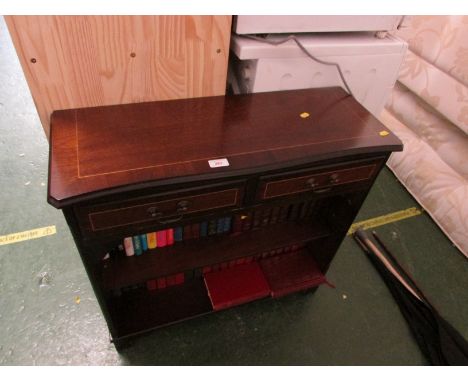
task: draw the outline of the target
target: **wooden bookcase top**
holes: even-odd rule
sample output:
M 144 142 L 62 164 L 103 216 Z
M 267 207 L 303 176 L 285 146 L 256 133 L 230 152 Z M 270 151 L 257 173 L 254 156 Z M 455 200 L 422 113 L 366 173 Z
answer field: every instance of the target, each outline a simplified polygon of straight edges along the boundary
M 220 96 L 55 111 L 51 117 L 50 165 L 48 201 L 59 208 L 100 195 L 116 192 L 129 185 L 143 187 L 170 182 L 219 178 L 283 166 L 287 163 L 298 164 L 359 154 L 396 151 L 402 151 L 402 142 L 341 88 L 323 88 L 229 96 Z M 230 166 L 211 168 L 208 161 L 226 158 Z

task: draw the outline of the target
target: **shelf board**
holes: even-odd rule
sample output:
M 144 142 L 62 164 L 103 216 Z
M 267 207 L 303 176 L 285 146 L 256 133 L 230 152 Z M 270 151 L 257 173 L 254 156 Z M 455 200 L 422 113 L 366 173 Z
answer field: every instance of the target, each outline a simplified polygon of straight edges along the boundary
M 203 279 L 193 279 L 181 285 L 171 287 L 153 292 L 150 292 L 145 289 L 140 289 L 126 293 L 121 296 L 111 298 L 109 304 L 117 334 L 113 336 L 113 340 L 119 340 L 131 335 L 143 333 L 159 327 L 178 322 L 211 312 L 212 307 Z
M 309 221 L 301 222 L 285 222 L 238 234 L 213 236 L 174 244 L 173 246 L 154 249 L 146 252 L 142 256 L 121 257 L 108 260 L 102 271 L 102 279 L 104 288 L 110 290 L 140 283 L 163 276 L 170 275 L 244 257 L 252 256 L 267 251 L 295 244 L 299 244 L 329 235 L 329 231 L 325 226 Z

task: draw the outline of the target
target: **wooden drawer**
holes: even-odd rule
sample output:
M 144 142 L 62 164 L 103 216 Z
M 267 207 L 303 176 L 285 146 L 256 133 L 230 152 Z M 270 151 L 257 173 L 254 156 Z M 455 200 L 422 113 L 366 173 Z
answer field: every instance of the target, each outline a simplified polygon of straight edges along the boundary
M 331 168 L 309 169 L 292 172 L 283 173 L 275 175 L 262 177 L 259 184 L 257 195 L 257 199 L 263 200 L 306 192 L 311 192 L 319 194 L 330 192 L 342 185 L 359 182 L 366 182 L 372 178 L 376 172 L 380 164 L 380 162 L 366 163 L 362 163 L 345 166 L 336 166 Z
M 241 205 L 244 191 L 244 182 L 236 182 L 226 184 L 201 188 L 181 190 L 175 192 L 160 194 L 154 194 L 148 197 L 127 200 L 120 202 L 108 203 L 76 208 L 76 214 L 82 228 L 85 232 L 99 232 L 132 226 L 139 227 L 150 225 L 161 225 L 177 223 L 187 216 L 219 209 L 237 207 Z

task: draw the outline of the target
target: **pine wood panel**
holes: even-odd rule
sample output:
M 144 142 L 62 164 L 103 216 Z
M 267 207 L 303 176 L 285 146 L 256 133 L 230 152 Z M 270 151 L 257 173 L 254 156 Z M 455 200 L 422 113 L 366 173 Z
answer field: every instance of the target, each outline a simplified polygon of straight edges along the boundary
M 5 18 L 45 131 L 49 135 L 50 114 L 55 110 L 150 101 L 218 95 L 224 95 L 225 89 L 231 20 L 231 16 L 7 16 Z

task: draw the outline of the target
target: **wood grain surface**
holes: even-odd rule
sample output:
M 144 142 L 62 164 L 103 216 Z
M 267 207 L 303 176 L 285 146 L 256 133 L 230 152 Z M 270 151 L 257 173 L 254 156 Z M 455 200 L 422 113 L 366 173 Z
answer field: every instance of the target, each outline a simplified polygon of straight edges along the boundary
M 56 110 L 150 101 L 221 95 L 225 92 L 231 21 L 231 16 L 5 16 L 6 21 L 46 134 L 49 137 L 50 114 Z
M 59 207 L 104 193 L 119 192 L 119 186 L 145 187 L 144 182 L 156 183 L 173 179 L 177 182 L 187 181 L 187 176 L 208 179 L 222 178 L 237 172 L 252 172 L 270 166 L 282 167 L 294 161 L 309 163 L 322 159 L 339 158 L 352 155 L 396 151 L 402 150 L 402 142 L 341 88 L 324 88 L 250 94 L 246 95 L 208 97 L 59 111 L 52 115 L 49 190 L 49 202 Z M 208 160 L 227 158 L 229 167 L 210 168 Z M 301 116 L 305 111 L 310 115 L 305 118 Z

